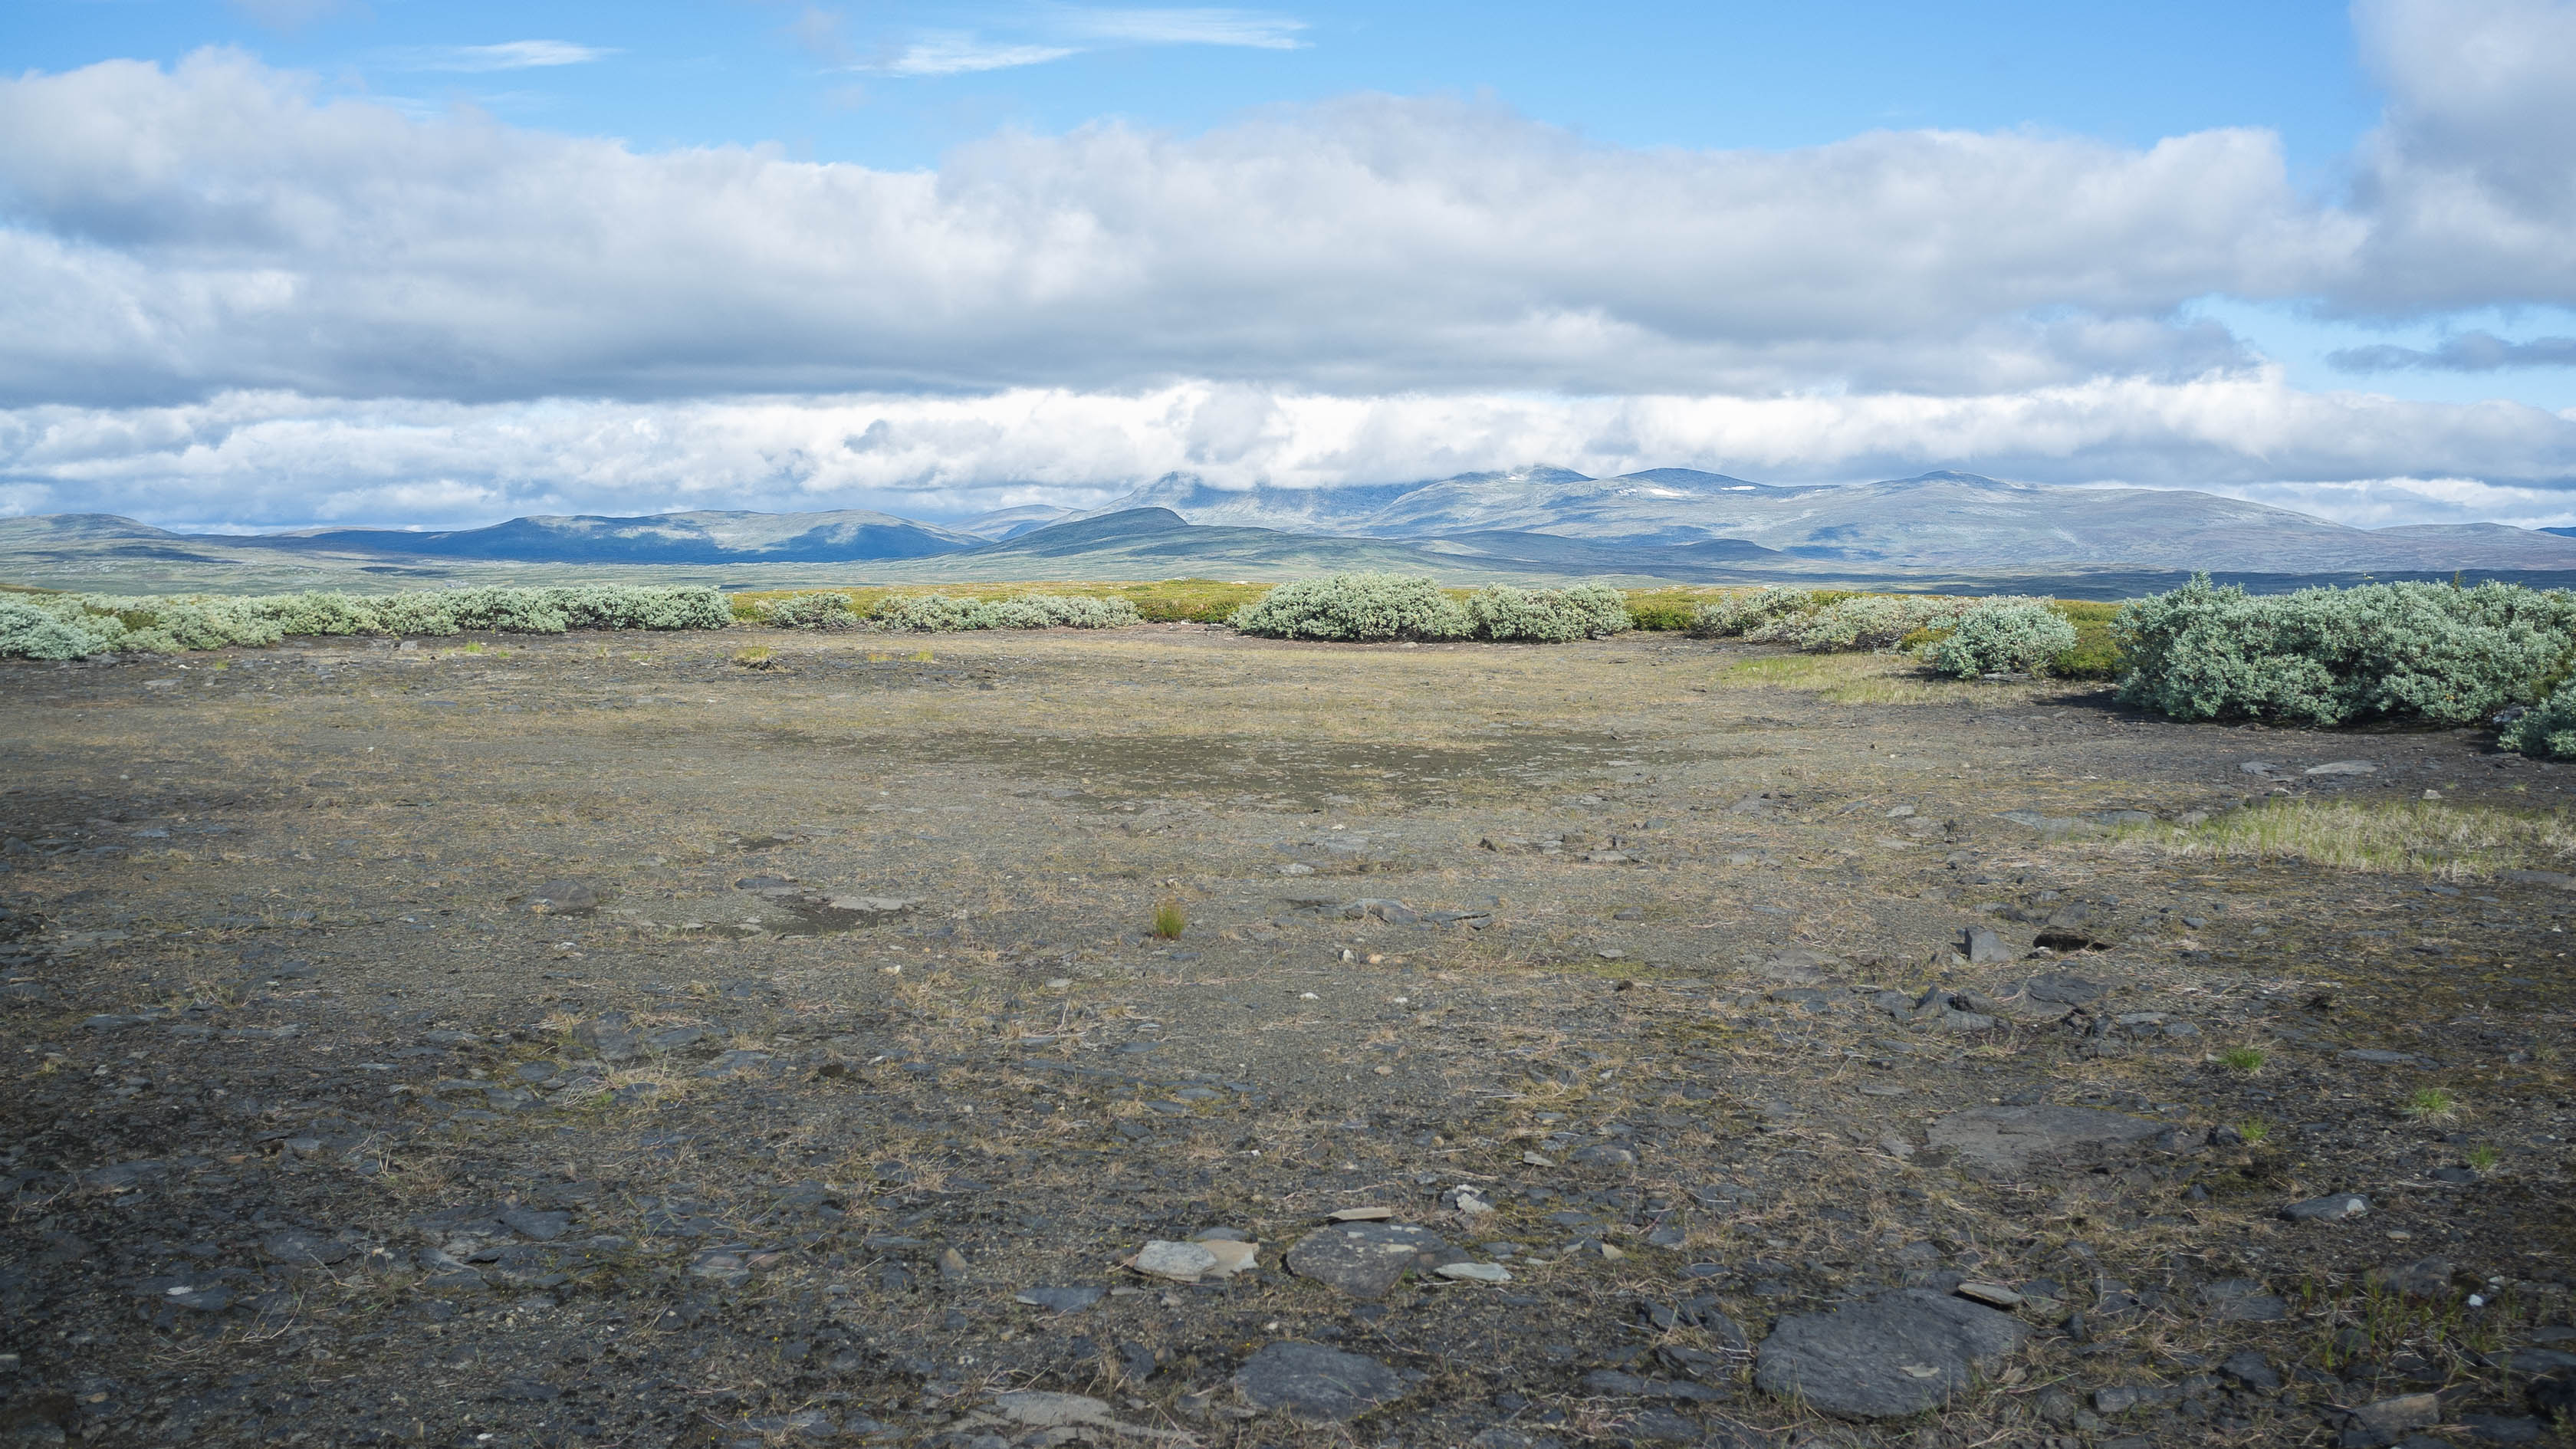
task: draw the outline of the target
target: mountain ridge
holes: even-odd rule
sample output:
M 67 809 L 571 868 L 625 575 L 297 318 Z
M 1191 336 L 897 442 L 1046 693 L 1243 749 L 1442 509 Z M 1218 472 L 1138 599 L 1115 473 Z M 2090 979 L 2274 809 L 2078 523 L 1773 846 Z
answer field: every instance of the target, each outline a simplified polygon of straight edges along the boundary
M 0 561 L 12 554 L 57 561 L 69 551 L 208 563 L 235 550 L 382 559 L 382 571 L 439 560 L 571 565 L 968 564 L 981 557 L 1082 559 L 1087 549 L 1138 564 L 1199 556 L 1247 567 L 1326 557 L 1481 559 L 1516 568 L 1576 567 L 1606 573 L 1702 577 L 1708 568 L 2004 575 L 2124 570 L 2321 574 L 2481 569 L 2576 570 L 2576 529 L 2533 531 L 2495 523 L 2354 528 L 2290 510 L 2199 491 L 2020 484 L 1946 469 L 1858 485 L 1774 485 L 1692 468 L 1659 468 L 1601 478 L 1546 464 L 1413 482 L 1325 488 L 1220 488 L 1190 474 L 1166 473 L 1097 511 L 1026 504 L 943 525 L 865 509 L 786 513 L 710 509 L 647 515 L 530 515 L 474 529 L 431 531 L 327 527 L 264 535 L 185 534 L 97 512 L 0 520 Z M 1107 517 L 1124 520 L 1104 533 L 1075 527 Z

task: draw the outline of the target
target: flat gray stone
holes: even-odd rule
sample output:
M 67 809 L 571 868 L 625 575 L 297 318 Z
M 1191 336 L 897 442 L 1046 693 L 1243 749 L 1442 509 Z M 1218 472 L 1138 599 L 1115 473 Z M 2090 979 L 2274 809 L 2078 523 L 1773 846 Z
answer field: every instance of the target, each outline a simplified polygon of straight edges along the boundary
M 1843 964 L 1833 955 L 1804 948 L 1794 948 L 1779 953 L 1764 961 L 1760 971 L 1766 978 L 1787 984 L 1810 986 L 1826 983 Z
M 2084 1005 L 2102 998 L 2109 992 L 2106 986 L 2069 975 L 2052 973 L 2031 978 L 2025 985 L 2024 994 L 2031 1001 L 2074 1006 Z
M 1962 952 L 1972 964 L 1990 964 L 2012 960 L 2012 954 L 1995 931 L 1984 927 L 1972 927 L 1965 931 L 1961 948 Z
M 2334 1221 L 2363 1214 L 2369 1210 L 2366 1198 L 2357 1193 L 2335 1193 L 2292 1203 L 2281 1209 L 2281 1216 L 2294 1221 Z
M 1972 1173 L 2012 1178 L 2035 1169 L 2052 1169 L 2100 1158 L 2145 1141 L 2164 1129 L 2162 1124 L 2118 1113 L 2075 1107 L 2042 1105 L 1985 1107 L 1952 1114 L 1934 1122 L 1926 1134 L 1929 1147 L 1952 1150 Z
M 588 916 L 596 913 L 601 898 L 595 888 L 584 882 L 568 879 L 559 879 L 539 883 L 529 888 L 523 899 L 524 908 L 532 914 L 564 916 Z
M 263 1255 L 276 1262 L 293 1266 L 327 1266 L 345 1261 L 354 1252 L 350 1245 L 336 1238 L 304 1230 L 290 1229 L 274 1233 L 263 1239 L 260 1246 Z
M 1008 1391 L 994 1395 L 993 1406 L 997 1413 L 1014 1423 L 1038 1429 L 1057 1429 L 1079 1426 L 1109 1427 L 1116 1423 L 1109 1404 L 1090 1396 L 1046 1391 Z
M 1293 1274 L 1327 1284 L 1360 1299 L 1373 1300 L 1389 1292 L 1409 1269 L 1434 1270 L 1449 1263 L 1471 1260 L 1431 1231 L 1415 1226 L 1381 1222 L 1349 1222 L 1328 1225 L 1313 1232 L 1289 1249 L 1284 1262 Z
M 2034 811 L 2016 810 L 1999 813 L 1998 817 L 2023 826 L 2051 838 L 2073 835 L 2089 835 L 2098 833 L 2103 828 L 2090 820 L 2047 816 Z
M 2370 1280 L 2408 1297 L 2425 1298 L 2443 1298 L 2451 1295 L 2454 1266 L 2449 1260 L 2437 1256 L 2420 1259 L 2410 1263 L 2372 1270 L 2367 1276 Z
M 2231 1279 L 2207 1284 L 2199 1291 L 2216 1320 L 2231 1322 L 2273 1322 L 2288 1318 L 2289 1309 L 2285 1299 L 2267 1292 L 2260 1282 L 2249 1279 Z
M 1900 1417 L 1935 1408 L 1969 1388 L 1976 1373 L 1992 1368 L 2026 1338 L 2029 1327 L 2011 1316 L 1958 1298 L 1918 1289 L 1904 1289 L 1824 1314 L 1783 1317 L 1757 1351 L 1755 1381 L 1768 1394 L 1797 1397 L 1825 1413 L 1856 1420 Z
M 1015 1295 L 1015 1301 L 1022 1304 L 1042 1308 L 1059 1315 L 1079 1312 L 1097 1302 L 1105 1292 L 1099 1287 L 1081 1286 L 1077 1287 L 1039 1287 L 1027 1289 Z
M 1252 1356 L 1233 1377 L 1233 1385 L 1254 1408 L 1282 1413 L 1310 1423 L 1342 1424 L 1402 1395 L 1404 1382 L 1392 1368 L 1374 1359 L 1313 1344 L 1289 1341 L 1271 1343 Z

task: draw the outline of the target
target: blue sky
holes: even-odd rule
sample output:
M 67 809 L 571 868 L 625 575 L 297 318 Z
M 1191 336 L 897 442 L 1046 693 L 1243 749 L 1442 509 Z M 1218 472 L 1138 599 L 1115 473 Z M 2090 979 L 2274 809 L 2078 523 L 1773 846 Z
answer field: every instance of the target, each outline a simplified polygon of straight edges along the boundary
M 2169 134 L 2251 124 L 2278 130 L 2300 170 L 2322 179 L 2378 109 L 2341 9 L 2313 3 L 2116 5 L 1835 3 L 1302 5 L 1280 8 L 1029 5 L 559 4 L 174 0 L 22 0 L 0 15 L 0 48 L 12 68 L 67 70 L 110 56 L 175 61 L 203 45 L 233 45 L 357 91 L 420 106 L 476 105 L 523 124 L 625 138 L 642 147 L 780 143 L 800 157 L 902 167 L 932 165 L 946 148 L 1005 124 L 1057 132 L 1112 115 L 1167 129 L 1202 130 L 1250 107 L 1321 100 L 1353 92 L 1490 94 L 1523 113 L 1620 146 L 1780 148 L 1820 144 L 1873 128 L 2052 129 L 2145 145 Z M 912 54 L 978 69 L 905 73 L 899 63 Z M 562 47 L 511 54 L 490 49 L 535 39 Z M 1123 34 L 1087 16 L 1139 17 Z M 1056 60 L 1003 61 L 1065 50 Z
M 549 509 L 872 506 L 941 517 L 1027 501 L 1095 502 L 1166 470 L 1229 485 L 1381 481 L 1540 460 L 1600 471 L 1681 463 L 1783 481 L 1841 481 L 1949 466 L 2044 482 L 2206 487 L 2361 521 L 2576 522 L 2576 8 L 2565 0 L 2365 0 L 2360 5 L 1111 5 L 433 4 L 410 0 L 23 0 L 1 12 L 0 375 L 0 513 L 94 504 L 179 524 L 454 523 Z

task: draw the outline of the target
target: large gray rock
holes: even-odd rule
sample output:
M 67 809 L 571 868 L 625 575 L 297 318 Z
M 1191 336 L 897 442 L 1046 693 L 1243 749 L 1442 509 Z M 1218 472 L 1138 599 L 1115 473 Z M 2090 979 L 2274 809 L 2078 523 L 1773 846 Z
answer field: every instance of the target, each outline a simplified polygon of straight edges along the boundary
M 1307 1236 L 1287 1251 L 1286 1265 L 1293 1274 L 1328 1284 L 1355 1297 L 1372 1300 L 1386 1295 L 1409 1269 L 1431 1270 L 1448 1263 L 1471 1261 L 1468 1256 L 1425 1228 L 1377 1221 L 1330 1224 Z
M 2096 1159 L 2139 1144 L 2163 1130 L 2163 1124 L 2118 1113 L 2063 1106 L 1994 1106 L 1955 1113 L 1935 1121 L 1926 1133 L 1930 1148 L 1951 1150 L 1973 1175 L 2000 1178 L 2018 1177 L 2036 1169 L 2054 1169 Z
M 1393 1369 L 1374 1359 L 1303 1342 L 1273 1342 L 1254 1354 L 1233 1377 L 1234 1386 L 1254 1408 L 1282 1412 L 1301 1420 L 1318 1423 L 1343 1423 L 1401 1395 L 1404 1383 Z
M 1818 1410 L 1846 1419 L 1899 1418 L 1933 1408 L 1969 1388 L 1975 1373 L 1989 1369 L 2024 1340 L 2028 1327 L 2009 1315 L 1955 1297 L 1908 1288 L 1825 1314 L 1784 1317 L 1757 1351 L 1755 1381 L 1766 1393 L 1797 1397 Z

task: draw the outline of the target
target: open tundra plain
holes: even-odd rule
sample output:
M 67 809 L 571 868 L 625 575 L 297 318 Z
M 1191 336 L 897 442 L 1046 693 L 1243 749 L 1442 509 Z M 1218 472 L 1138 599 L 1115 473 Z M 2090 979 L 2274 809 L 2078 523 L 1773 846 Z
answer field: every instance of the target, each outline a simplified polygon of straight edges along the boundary
M 736 661 L 741 634 L 368 642 L 0 669 L 0 1041 L 9 1197 L 0 1251 L 0 1415 L 22 1440 L 211 1445 L 1329 1444 L 2365 1445 L 2553 1441 L 2576 1354 L 2570 1311 L 2568 885 L 2547 868 L 2442 877 L 2179 849 L 2242 806 L 2554 810 L 2575 774 L 2496 753 L 2484 733 L 2300 733 L 2152 721 L 2081 685 L 1929 682 L 1905 664 L 1636 635 L 1567 647 L 1288 645 L 1161 625 L 1078 635 L 791 635 L 760 668 Z

